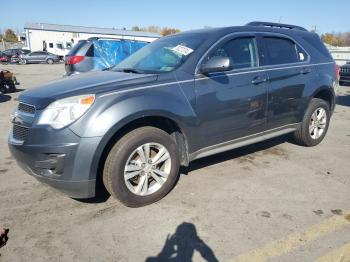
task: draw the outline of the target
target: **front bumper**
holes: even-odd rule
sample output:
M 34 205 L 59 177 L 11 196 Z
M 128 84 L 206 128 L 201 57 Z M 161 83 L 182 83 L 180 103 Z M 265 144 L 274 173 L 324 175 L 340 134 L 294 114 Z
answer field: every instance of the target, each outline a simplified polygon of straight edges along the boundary
M 350 84 L 350 74 L 340 74 L 340 77 L 339 82 L 344 83 Z
M 42 182 L 45 183 L 74 198 L 90 198 L 95 196 L 96 188 L 96 170 L 93 169 L 94 154 L 100 141 L 100 137 L 86 138 L 80 138 L 67 128 L 62 131 L 49 131 L 44 128 L 30 129 L 27 140 L 21 143 L 14 139 L 11 130 L 8 141 L 9 149 L 21 168 L 25 170 L 28 174 L 32 175 Z M 39 141 L 38 136 L 42 136 Z

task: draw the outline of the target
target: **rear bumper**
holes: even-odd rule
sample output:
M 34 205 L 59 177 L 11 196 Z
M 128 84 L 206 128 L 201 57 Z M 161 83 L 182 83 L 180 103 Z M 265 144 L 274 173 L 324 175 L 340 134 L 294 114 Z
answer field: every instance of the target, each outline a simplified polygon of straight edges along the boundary
M 96 170 L 93 169 L 94 153 L 99 142 L 99 138 L 81 138 L 72 133 L 70 137 L 71 143 L 60 143 L 60 141 L 51 141 L 51 143 L 29 144 L 27 143 L 19 144 L 13 139 L 11 131 L 8 141 L 9 148 L 11 153 L 21 168 L 40 181 L 51 186 L 73 198 L 90 198 L 95 196 L 96 186 Z

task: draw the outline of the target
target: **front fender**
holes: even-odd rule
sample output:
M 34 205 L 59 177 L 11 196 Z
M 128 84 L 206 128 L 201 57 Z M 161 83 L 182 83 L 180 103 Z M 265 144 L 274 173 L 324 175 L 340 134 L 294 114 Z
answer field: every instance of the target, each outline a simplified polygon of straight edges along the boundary
M 90 111 L 81 119 L 70 127 L 73 132 L 82 137 L 100 137 L 100 141 L 97 148 L 95 149 L 94 160 L 91 166 L 91 177 L 95 177 L 100 159 L 107 144 L 117 131 L 132 121 L 145 117 L 150 116 L 164 117 L 174 121 L 179 127 L 189 141 L 194 134 L 189 131 L 198 121 L 192 110 L 191 106 L 184 95 L 177 86 L 170 90 L 149 90 L 141 92 L 135 92 L 119 94 L 97 98 L 93 109 Z
M 136 119 L 148 116 L 161 116 L 169 118 L 176 122 L 185 133 L 189 126 L 197 123 L 196 118 L 190 105 L 179 88 L 175 87 L 173 89 L 161 90 L 147 90 L 113 95 L 101 97 L 96 99 L 96 103 L 91 110 L 81 119 L 71 127 L 72 131 L 82 137 L 88 137 L 105 136 L 111 130 L 118 130 L 126 124 Z

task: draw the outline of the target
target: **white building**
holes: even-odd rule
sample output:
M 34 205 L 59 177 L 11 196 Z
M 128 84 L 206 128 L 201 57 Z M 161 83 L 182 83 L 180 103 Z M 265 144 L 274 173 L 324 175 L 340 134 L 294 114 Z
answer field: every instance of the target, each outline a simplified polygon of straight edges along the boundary
M 328 49 L 336 62 L 338 65 L 342 65 L 346 63 L 348 61 L 350 61 L 350 47 L 338 47 L 332 46 L 328 44 L 325 44 Z
M 26 43 L 26 48 L 32 51 L 40 51 L 44 50 L 62 56 L 66 55 L 75 43 L 76 43 L 80 40 L 85 40 L 91 37 L 103 37 L 119 39 L 126 39 L 138 41 L 151 42 L 159 38 L 161 36 L 155 33 L 137 31 L 123 30 L 111 28 L 101 28 L 77 26 L 63 25 L 40 23 L 26 23 L 24 29 L 25 29 Z

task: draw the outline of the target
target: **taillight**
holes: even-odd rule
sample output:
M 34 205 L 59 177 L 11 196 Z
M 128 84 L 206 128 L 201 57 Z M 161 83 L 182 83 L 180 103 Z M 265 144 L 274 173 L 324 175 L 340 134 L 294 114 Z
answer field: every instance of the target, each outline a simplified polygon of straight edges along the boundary
M 67 59 L 67 64 L 76 64 L 82 62 L 84 60 L 84 56 L 69 56 Z
M 335 64 L 335 66 L 336 78 L 339 79 L 340 77 L 340 69 L 339 65 Z

